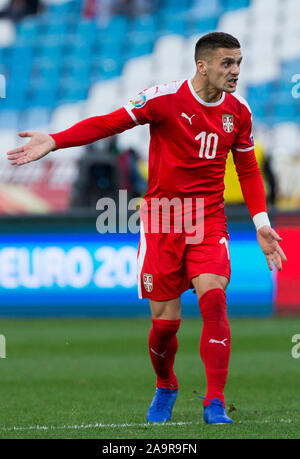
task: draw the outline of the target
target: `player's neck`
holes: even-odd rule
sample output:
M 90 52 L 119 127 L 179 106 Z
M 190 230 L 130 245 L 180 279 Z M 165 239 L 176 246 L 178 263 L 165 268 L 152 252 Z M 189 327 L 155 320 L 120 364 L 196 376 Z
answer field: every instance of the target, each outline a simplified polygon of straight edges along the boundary
M 209 103 L 213 103 L 217 102 L 221 99 L 222 95 L 222 91 L 219 90 L 214 87 L 211 86 L 204 81 L 201 80 L 197 74 L 196 75 L 195 77 L 191 79 L 191 83 L 195 92 L 199 96 L 202 101 Z

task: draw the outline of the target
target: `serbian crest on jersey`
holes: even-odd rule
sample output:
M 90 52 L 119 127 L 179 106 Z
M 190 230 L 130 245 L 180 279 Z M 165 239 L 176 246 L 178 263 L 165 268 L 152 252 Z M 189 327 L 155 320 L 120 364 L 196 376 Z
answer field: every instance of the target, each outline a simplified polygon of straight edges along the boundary
M 153 278 L 152 274 L 144 273 L 143 276 L 143 282 L 145 289 L 147 292 L 151 292 L 153 289 Z
M 223 128 L 225 132 L 230 133 L 233 131 L 234 127 L 234 115 L 232 114 L 223 114 L 222 117 L 223 124 Z

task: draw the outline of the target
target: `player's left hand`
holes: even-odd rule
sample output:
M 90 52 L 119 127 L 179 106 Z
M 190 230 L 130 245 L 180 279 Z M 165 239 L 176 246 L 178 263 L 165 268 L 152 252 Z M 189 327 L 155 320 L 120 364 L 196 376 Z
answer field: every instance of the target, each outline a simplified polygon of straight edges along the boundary
M 282 240 L 280 236 L 276 232 L 274 229 L 268 226 L 262 226 L 257 232 L 257 239 L 264 254 L 265 254 L 268 266 L 271 271 L 273 270 L 272 261 L 277 270 L 281 271 L 282 267 L 282 260 L 286 262 L 287 258 L 285 254 L 280 246 L 278 242 Z

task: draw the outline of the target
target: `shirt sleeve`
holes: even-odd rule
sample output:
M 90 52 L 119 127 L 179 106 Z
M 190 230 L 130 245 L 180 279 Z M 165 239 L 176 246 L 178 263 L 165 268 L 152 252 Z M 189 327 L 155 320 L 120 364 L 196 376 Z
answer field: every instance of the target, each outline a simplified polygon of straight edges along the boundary
M 157 85 L 152 87 L 141 92 L 127 103 L 124 107 L 134 122 L 138 125 L 142 125 L 148 123 L 158 123 L 164 119 L 165 114 L 166 102 L 164 97 L 160 97 L 168 94 L 168 85 Z
M 79 122 L 66 130 L 54 134 L 50 134 L 56 144 L 56 149 L 85 145 L 121 132 L 136 126 L 132 118 L 124 108 L 121 108 L 106 115 L 88 118 Z
M 252 218 L 257 214 L 262 212 L 266 212 L 266 203 L 264 186 L 260 170 L 258 166 L 253 147 L 248 150 L 237 150 L 233 151 L 233 157 L 241 188 L 244 199 Z
M 254 148 L 254 142 L 252 132 L 252 117 L 251 110 L 245 99 L 241 98 L 241 105 L 240 128 L 235 142 L 232 148 L 233 157 L 241 188 L 245 202 L 252 217 L 262 212 L 266 212 L 266 203 L 264 186 L 260 170 L 257 163 Z
M 232 147 L 232 152 L 246 152 L 250 151 L 254 149 L 254 141 L 252 131 L 252 116 L 250 108 L 246 101 L 243 101 L 246 103 L 241 106 L 240 128 L 235 142 Z

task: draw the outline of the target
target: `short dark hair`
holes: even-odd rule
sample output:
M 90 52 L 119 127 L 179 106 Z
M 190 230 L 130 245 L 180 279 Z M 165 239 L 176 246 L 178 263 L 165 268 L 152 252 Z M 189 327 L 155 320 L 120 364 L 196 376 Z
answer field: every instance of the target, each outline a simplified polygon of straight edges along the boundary
M 229 34 L 221 32 L 213 32 L 205 35 L 200 38 L 197 42 L 195 48 L 195 60 L 196 62 L 200 59 L 204 52 L 217 49 L 218 48 L 225 48 L 232 49 L 241 47 L 239 42 L 236 38 Z

